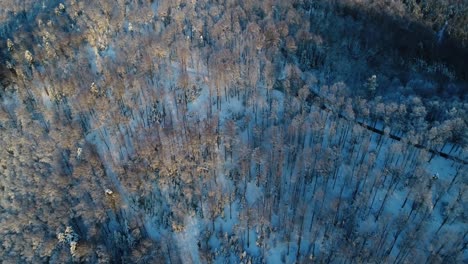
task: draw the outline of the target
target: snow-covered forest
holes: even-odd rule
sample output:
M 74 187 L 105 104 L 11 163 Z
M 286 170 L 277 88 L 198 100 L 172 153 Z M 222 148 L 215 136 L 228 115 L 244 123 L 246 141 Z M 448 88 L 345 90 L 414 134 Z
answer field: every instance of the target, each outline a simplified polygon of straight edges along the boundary
M 366 0 L 285 0 L 148 0 L 59 1 L 7 0 L 0 2 L 0 258 L 1 263 L 463 263 L 468 261 L 467 185 L 468 143 L 468 36 L 466 28 L 468 5 L 462 1 Z

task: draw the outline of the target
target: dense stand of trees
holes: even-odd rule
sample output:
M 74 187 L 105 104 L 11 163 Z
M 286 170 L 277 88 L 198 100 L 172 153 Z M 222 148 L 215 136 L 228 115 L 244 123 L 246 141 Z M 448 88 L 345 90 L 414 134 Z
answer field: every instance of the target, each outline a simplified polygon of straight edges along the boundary
M 23 2 L 7 1 L 1 4 L 0 83 L 0 257 L 4 262 L 177 263 L 225 261 L 253 263 L 269 262 L 273 256 L 286 263 L 337 262 L 455 263 L 466 260 L 466 215 L 463 208 L 466 199 L 467 121 L 464 72 L 452 57 L 426 55 L 432 49 L 401 50 L 400 40 L 390 33 L 390 48 L 376 40 L 393 24 L 366 28 L 370 21 L 385 21 L 378 5 L 364 6 L 353 2 L 317 1 L 106 1 Z M 464 47 L 467 38 L 458 26 L 464 15 L 453 10 L 467 6 L 450 6 L 442 1 L 393 1 L 385 15 L 404 25 L 434 33 L 434 39 L 420 39 L 424 45 L 438 42 L 437 31 L 442 30 L 445 17 L 434 16 L 429 7 L 434 5 L 448 12 L 446 35 Z M 436 155 L 441 151 L 458 159 L 447 160 Z

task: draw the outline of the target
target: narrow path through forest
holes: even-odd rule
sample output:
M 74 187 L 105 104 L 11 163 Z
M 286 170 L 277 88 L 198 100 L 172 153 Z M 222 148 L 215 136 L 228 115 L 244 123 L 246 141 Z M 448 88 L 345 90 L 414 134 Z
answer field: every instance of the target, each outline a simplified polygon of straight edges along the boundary
M 402 140 L 402 137 L 392 134 L 387 134 L 382 130 L 376 128 L 357 120 L 352 120 L 341 114 L 336 112 L 331 108 L 326 105 L 325 102 L 328 102 L 331 106 L 332 104 L 328 99 L 324 98 L 317 93 L 311 90 L 311 94 L 307 97 L 307 102 L 315 104 L 319 106 L 323 110 L 335 113 L 339 117 L 348 121 L 353 122 L 358 124 L 362 127 L 374 133 L 384 136 L 386 136 L 393 140 L 400 141 Z M 449 159 L 462 164 L 468 164 L 468 161 L 463 159 L 444 152 L 433 149 L 421 144 L 408 142 L 411 145 L 419 149 L 423 149 L 434 155 L 437 155 L 446 159 Z

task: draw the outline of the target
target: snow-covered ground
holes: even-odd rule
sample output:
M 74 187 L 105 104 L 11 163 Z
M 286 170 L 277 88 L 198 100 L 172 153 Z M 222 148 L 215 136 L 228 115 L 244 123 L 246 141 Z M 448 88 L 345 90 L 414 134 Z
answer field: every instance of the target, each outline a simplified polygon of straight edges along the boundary
M 213 152 L 212 167 L 217 174 L 202 184 L 200 194 L 190 194 L 199 198 L 201 205 L 184 213 L 180 230 L 173 230 L 174 249 L 183 263 L 283 263 L 352 260 L 359 262 L 381 260 L 385 262 L 409 262 L 410 255 L 416 262 L 430 261 L 430 256 L 441 248 L 436 236 L 467 232 L 468 226 L 463 219 L 462 204 L 464 184 L 456 184 L 466 177 L 466 166 L 437 156 L 430 161 L 424 151 L 370 131 L 313 105 L 304 113 L 300 113 L 297 98 L 289 98 L 279 91 L 273 90 L 268 100 L 264 88 L 246 98 L 221 94 L 220 110 L 216 108 L 216 92 L 209 93 L 210 79 L 205 74 L 196 81 L 200 72 L 190 68 L 186 71 L 199 91 L 193 100 L 188 103 L 186 112 L 182 111 L 180 102 L 176 102 L 177 92 L 170 83 L 163 84 L 163 106 L 174 127 L 182 127 L 183 122 L 194 123 L 217 118 L 219 130 L 215 133 L 226 134 L 226 124 L 232 119 L 236 126 L 232 158 L 225 150 L 227 142 L 221 139 Z M 164 202 L 170 210 L 178 209 L 185 198 L 180 198 L 181 186 L 159 185 L 155 181 L 153 193 L 162 193 Z M 88 136 L 89 142 L 99 146 L 97 151 L 104 154 L 105 142 L 113 142 L 111 153 L 118 153 L 118 133 L 111 135 L 95 131 Z M 145 226 L 150 237 L 156 240 L 160 239 L 159 232 L 168 229 L 158 217 L 146 215 Z M 143 111 L 130 124 L 130 130 L 136 131 L 139 124 L 147 124 L 148 112 L 145 107 L 153 103 L 151 97 L 140 97 L 143 104 L 133 112 Z M 108 175 L 118 191 L 129 201 L 134 194 L 126 192 L 110 169 L 121 161 L 117 156 L 106 157 L 101 160 L 113 162 L 107 166 Z M 315 113 L 324 118 L 320 137 L 313 138 L 313 124 L 318 121 Z M 185 141 L 170 139 L 178 145 L 166 147 L 166 153 L 183 151 Z M 173 63 L 166 66 L 176 74 L 170 80 L 177 80 L 177 65 Z M 221 206 L 221 210 L 214 215 L 209 213 L 213 206 Z M 124 145 L 131 146 L 134 139 L 126 138 Z M 458 240 L 448 244 L 455 248 L 460 247 Z M 456 260 L 467 258 L 466 252 Z M 458 171 L 458 181 L 452 182 Z M 150 126 L 164 126 L 162 122 Z M 276 145 L 283 143 L 279 150 Z

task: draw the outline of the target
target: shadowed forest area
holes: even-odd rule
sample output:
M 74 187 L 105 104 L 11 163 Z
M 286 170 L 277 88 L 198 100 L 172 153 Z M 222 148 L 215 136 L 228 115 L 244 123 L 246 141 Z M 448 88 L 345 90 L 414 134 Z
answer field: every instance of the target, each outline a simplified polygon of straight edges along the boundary
M 465 1 L 363 0 L 263 0 L 177 0 L 31 1 L 10 0 L 0 2 L 0 259 L 5 263 L 462 263 L 468 261 L 467 238 L 468 87 L 468 6 Z

